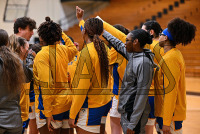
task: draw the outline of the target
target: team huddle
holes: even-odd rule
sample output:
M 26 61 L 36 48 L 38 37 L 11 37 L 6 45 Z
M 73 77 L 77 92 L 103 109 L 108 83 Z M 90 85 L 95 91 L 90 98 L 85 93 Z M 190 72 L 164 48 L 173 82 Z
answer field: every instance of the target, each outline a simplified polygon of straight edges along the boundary
M 92 134 L 105 134 L 106 119 L 109 112 L 110 119 L 111 133 L 116 134 L 153 134 L 154 127 L 158 134 L 182 134 L 182 124 L 186 117 L 186 100 L 185 77 L 185 65 L 183 57 L 181 53 L 176 47 L 177 44 L 188 45 L 195 38 L 196 26 L 179 18 L 175 18 L 168 23 L 167 28 L 163 30 L 158 22 L 154 21 L 146 21 L 140 29 L 130 31 L 121 25 L 111 25 L 103 20 L 98 16 L 95 18 L 90 18 L 84 21 L 84 10 L 76 6 L 76 15 L 84 43 L 83 45 L 77 43 L 70 37 L 63 32 L 59 24 L 55 23 L 49 16 L 44 19 L 47 20 L 38 26 L 37 31 L 39 38 L 39 44 L 29 44 L 28 42 L 33 34 L 33 30 L 36 29 L 36 22 L 32 19 L 28 17 L 17 18 L 14 24 L 14 34 L 9 36 L 5 30 L 0 29 L 0 134 L 26 134 L 29 126 L 29 134 L 45 134 L 49 133 L 62 134 Z M 103 37 L 106 41 L 102 41 Z

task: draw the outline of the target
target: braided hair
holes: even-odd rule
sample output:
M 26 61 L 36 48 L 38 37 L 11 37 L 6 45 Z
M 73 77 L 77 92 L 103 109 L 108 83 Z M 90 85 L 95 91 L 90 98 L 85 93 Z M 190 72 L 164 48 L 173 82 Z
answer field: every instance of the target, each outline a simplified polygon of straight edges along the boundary
M 38 34 L 43 40 L 47 45 L 54 45 L 55 42 L 60 41 L 62 33 L 62 30 L 59 24 L 56 23 L 51 20 L 50 17 L 47 17 L 45 18 L 46 22 L 43 22 L 39 27 L 37 33 L 38 31 Z
M 109 75 L 109 67 L 108 69 L 109 64 L 109 60 L 108 60 L 106 48 L 104 42 L 98 37 L 102 34 L 103 30 L 103 22 L 100 20 L 96 18 L 91 18 L 86 21 L 84 26 L 86 33 L 94 44 L 94 46 L 97 52 L 99 59 L 101 75 L 101 81 L 103 85 L 103 87 L 107 87 L 108 83 Z

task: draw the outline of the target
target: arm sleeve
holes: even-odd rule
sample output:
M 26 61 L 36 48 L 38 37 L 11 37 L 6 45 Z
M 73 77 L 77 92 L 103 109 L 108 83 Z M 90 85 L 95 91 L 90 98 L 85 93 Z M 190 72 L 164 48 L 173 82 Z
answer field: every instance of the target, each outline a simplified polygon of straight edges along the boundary
M 137 91 L 135 99 L 133 106 L 133 111 L 130 118 L 130 124 L 128 126 L 129 129 L 134 130 L 134 129 L 138 123 L 141 118 L 143 113 L 149 110 L 150 112 L 150 109 L 146 109 L 149 107 L 147 107 L 148 101 L 147 103 L 148 97 L 148 95 L 150 87 L 152 81 L 153 73 L 153 67 L 151 63 L 151 61 L 144 61 L 143 63 L 138 66 L 137 71 Z
M 85 22 L 86 21 L 82 20 L 79 22 L 79 26 L 81 30 L 82 31 L 84 27 Z
M 29 113 L 29 103 L 30 101 L 29 96 L 28 92 L 29 94 L 30 83 L 23 83 L 21 90 L 20 99 L 20 103 L 21 113 L 21 117 L 23 122 L 27 120 L 29 116 L 28 117 Z
M 122 41 L 124 44 L 126 41 L 126 36 L 128 35 L 126 35 L 122 32 L 114 27 L 108 23 L 104 21 L 98 16 L 96 18 L 100 19 L 103 23 L 103 25 L 104 29 L 110 33 L 115 37 Z M 111 48 L 110 52 L 111 54 L 111 60 L 110 65 L 116 63 L 122 64 L 122 63 L 124 59 L 124 57 L 123 57 L 118 53 L 117 52 L 115 49 Z
M 103 25 L 104 29 L 110 33 L 115 37 L 120 40 L 124 43 L 126 42 L 126 36 L 128 35 L 126 35 L 122 32 L 117 29 L 108 23 L 104 21 L 103 20 Z
M 52 77 L 49 69 L 50 69 L 49 65 L 44 61 L 39 60 L 37 63 L 37 70 L 38 78 L 37 76 L 38 80 L 36 81 L 39 81 L 39 85 L 41 89 L 41 92 L 43 101 L 44 111 L 43 111 L 45 116 L 47 117 L 51 117 L 52 116 L 52 112 L 53 106 L 52 108 L 52 103 L 54 100 L 52 96 L 53 94 L 53 89 L 50 88 L 50 85 L 53 84 L 53 79 Z
M 28 83 L 32 81 L 33 75 L 33 69 L 28 66 L 29 65 L 23 64 L 23 68 L 25 76 L 26 80 L 25 78 L 26 82 L 27 83 Z
M 28 54 L 26 60 L 26 65 L 30 68 L 32 69 L 33 68 L 34 60 L 34 56 L 32 54 Z
M 77 69 L 73 70 L 76 71 L 72 74 L 74 74 L 72 84 L 73 93 L 73 97 L 72 104 L 70 110 L 70 117 L 71 119 L 75 119 L 79 111 L 80 111 L 83 104 L 86 98 L 90 85 L 90 78 L 85 78 L 84 75 L 87 74 L 88 74 L 88 70 L 87 66 L 83 66 L 86 59 L 84 58 L 88 58 L 85 55 L 83 50 L 82 50 L 79 57 L 77 61 L 73 63 L 73 66 Z
M 164 73 L 164 87 L 165 91 L 163 107 L 163 125 L 170 126 L 173 116 L 173 114 L 175 110 L 176 100 L 177 98 L 178 82 L 180 78 L 180 68 L 178 64 L 178 63 L 173 60 L 166 59 L 168 60 L 164 60 L 164 66 L 162 66 L 162 69 Z M 172 78 L 170 78 L 170 73 L 172 76 Z M 166 71 L 164 70 L 168 70 L 171 72 Z
M 115 37 L 111 35 L 111 34 L 106 31 L 103 33 L 103 37 L 110 42 L 113 42 L 111 44 L 117 52 L 121 54 L 122 56 L 128 60 L 129 55 L 130 55 L 126 50 L 124 43 Z
M 88 81 L 86 80 L 80 80 L 79 84 L 84 85 L 86 86 L 82 87 L 84 86 L 78 86 L 78 88 L 76 89 L 72 89 L 77 91 L 72 92 L 74 93 L 72 103 L 70 110 L 70 117 L 71 119 L 75 119 L 77 115 L 81 109 L 81 107 L 82 107 L 87 95 L 86 95 L 88 91 L 87 89 L 88 88 L 86 83 L 85 85 L 85 81 L 86 82 L 88 83 L 89 79 Z
M 89 90 L 90 82 L 90 80 L 88 79 L 79 79 L 80 77 L 77 79 L 76 76 L 86 73 L 87 74 L 86 70 L 87 70 L 85 65 L 83 68 L 80 68 L 81 62 L 82 62 L 86 61 L 83 59 L 86 58 L 83 53 L 83 51 L 81 51 L 80 55 L 78 57 L 77 62 L 76 60 L 73 64 L 73 67 L 76 68 L 72 74 L 74 75 L 72 77 L 73 81 L 72 83 L 73 95 L 74 93 L 72 103 L 70 110 L 70 117 L 71 119 L 75 119 L 83 104 L 86 98 L 88 90 Z M 81 28 L 81 32 L 83 30 L 85 21 L 83 20 L 82 19 L 79 23 L 79 27 Z M 77 83 L 77 87 L 76 84 L 73 84 L 75 79 L 76 82 L 74 83 Z
M 65 43 L 65 47 L 66 45 L 68 49 L 68 54 L 69 62 L 73 60 L 78 51 L 77 51 L 76 47 L 68 36 L 63 32 L 62 33 L 62 38 Z

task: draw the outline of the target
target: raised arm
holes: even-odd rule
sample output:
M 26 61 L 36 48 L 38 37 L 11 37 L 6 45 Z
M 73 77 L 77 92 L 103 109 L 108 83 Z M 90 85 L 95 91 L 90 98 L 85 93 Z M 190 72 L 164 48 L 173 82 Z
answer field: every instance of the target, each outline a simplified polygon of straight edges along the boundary
M 180 65 L 176 60 L 172 60 L 169 58 L 170 59 L 165 59 L 163 65 L 161 67 L 164 73 L 164 85 L 165 91 L 163 107 L 163 125 L 166 126 L 170 126 L 171 122 L 173 119 L 173 115 L 175 110 L 175 106 L 177 102 L 177 96 L 178 88 L 178 83 L 180 79 L 181 69 L 180 70 Z
M 112 43 L 111 44 L 117 52 L 121 54 L 122 56 L 128 60 L 128 58 L 130 54 L 130 53 L 127 52 L 125 47 L 124 43 L 112 35 L 106 31 L 103 33 L 103 37 L 108 41 Z
M 110 33 L 115 37 L 120 40 L 121 40 L 124 44 L 126 40 L 126 36 L 128 35 L 126 35 L 122 32 L 114 27 L 108 23 L 104 21 L 98 16 L 95 18 L 97 18 L 103 21 L 103 24 L 104 29 Z
M 81 109 L 86 98 L 90 85 L 90 78 L 85 78 L 84 74 L 87 74 L 88 70 L 89 69 L 85 66 L 83 66 L 85 62 L 86 61 L 90 59 L 85 55 L 88 55 L 89 51 L 88 53 L 87 49 L 83 49 L 81 52 L 79 57 L 78 60 L 73 63 L 73 67 L 75 68 L 72 78 L 72 86 L 73 94 L 73 99 L 72 104 L 70 109 L 70 113 L 69 117 L 70 117 L 69 121 L 69 125 L 72 127 L 75 127 L 75 119 L 77 115 Z
M 64 41 L 65 45 L 68 49 L 68 55 L 69 61 L 72 61 L 77 53 L 78 52 L 75 46 L 69 37 L 63 32 L 62 33 L 62 40 Z
M 34 89 L 36 93 L 37 92 L 40 91 L 42 95 L 44 109 L 42 109 L 46 117 L 51 117 L 52 115 L 52 108 L 53 110 L 52 104 L 53 100 L 52 95 L 54 90 L 51 90 L 50 85 L 52 85 L 53 79 L 49 72 L 50 72 L 50 68 L 48 64 L 48 61 L 46 61 L 40 58 L 40 57 L 44 55 L 42 55 L 38 58 L 36 58 L 40 55 L 37 55 L 33 66 L 34 80 L 34 84 L 36 84 L 37 89 Z

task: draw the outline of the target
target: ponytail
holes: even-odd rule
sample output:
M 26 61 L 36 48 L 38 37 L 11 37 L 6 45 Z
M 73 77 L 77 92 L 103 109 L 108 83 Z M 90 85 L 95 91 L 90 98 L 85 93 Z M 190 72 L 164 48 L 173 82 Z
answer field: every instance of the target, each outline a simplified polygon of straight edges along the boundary
M 101 78 L 101 86 L 103 87 L 107 87 L 108 83 L 109 75 L 109 67 L 108 69 L 109 64 L 108 57 L 107 58 L 107 53 L 104 42 L 99 38 L 99 35 L 95 34 L 93 38 L 93 40 L 94 46 L 97 52 L 99 59 L 100 66 Z
M 104 42 L 98 37 L 102 34 L 103 30 L 103 22 L 100 20 L 96 18 L 89 18 L 85 23 L 85 30 L 91 40 L 94 44 L 94 46 L 97 52 L 99 60 L 100 65 L 101 79 L 101 87 L 107 87 L 108 83 L 109 75 L 109 60 L 108 60 L 106 48 Z

